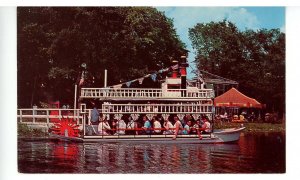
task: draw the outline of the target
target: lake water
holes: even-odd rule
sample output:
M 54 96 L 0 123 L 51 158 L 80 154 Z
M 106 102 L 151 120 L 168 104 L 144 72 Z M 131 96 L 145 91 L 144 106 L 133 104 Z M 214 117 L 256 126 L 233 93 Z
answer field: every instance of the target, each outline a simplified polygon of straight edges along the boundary
M 18 141 L 18 166 L 19 172 L 26 173 L 284 173 L 286 168 L 285 163 L 285 135 L 282 133 L 265 133 L 255 134 L 249 133 L 247 134 L 242 134 L 241 138 L 237 143 L 231 144 L 222 144 L 198 145 L 192 144 L 188 145 L 176 144 L 148 144 L 126 143 L 74 143 L 43 141 L 36 142 Z

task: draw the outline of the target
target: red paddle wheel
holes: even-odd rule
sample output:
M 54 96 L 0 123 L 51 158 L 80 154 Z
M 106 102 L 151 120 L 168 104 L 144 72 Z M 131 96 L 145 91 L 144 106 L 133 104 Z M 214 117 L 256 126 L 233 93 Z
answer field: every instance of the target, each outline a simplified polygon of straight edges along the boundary
M 62 118 L 61 120 L 55 123 L 54 122 L 54 126 L 50 128 L 52 133 L 63 136 L 70 137 L 79 137 L 79 126 L 74 119 L 66 118 Z

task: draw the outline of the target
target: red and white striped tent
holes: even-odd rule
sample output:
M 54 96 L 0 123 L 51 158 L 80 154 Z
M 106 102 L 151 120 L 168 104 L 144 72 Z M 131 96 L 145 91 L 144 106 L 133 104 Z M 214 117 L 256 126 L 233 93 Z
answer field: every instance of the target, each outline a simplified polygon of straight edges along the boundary
M 264 106 L 256 100 L 245 95 L 240 92 L 237 89 L 233 88 L 232 88 L 223 94 L 215 98 L 214 103 L 215 106 L 218 107 L 228 107 L 245 108 L 261 108 Z

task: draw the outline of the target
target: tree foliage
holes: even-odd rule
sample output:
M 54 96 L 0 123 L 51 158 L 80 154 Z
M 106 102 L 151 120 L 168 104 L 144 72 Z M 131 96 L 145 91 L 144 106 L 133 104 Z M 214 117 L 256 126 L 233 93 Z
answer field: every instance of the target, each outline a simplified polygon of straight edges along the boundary
M 18 9 L 18 105 L 25 108 L 42 100 L 46 101 L 51 100 L 72 101 L 74 85 L 80 76 L 81 64 L 85 63 L 87 66 L 88 77 L 95 77 L 95 85 L 99 87 L 103 86 L 103 79 L 104 69 L 108 69 L 108 85 L 111 85 L 129 80 L 170 65 L 172 58 L 177 58 L 185 52 L 184 45 L 179 39 L 174 29 L 172 20 L 167 18 L 164 14 L 153 8 L 139 7 L 105 7 L 95 8 L 91 7 L 87 8 L 82 7 L 54 8 L 31 8 L 23 7 Z
M 240 31 L 234 24 L 225 20 L 220 22 L 200 23 L 189 29 L 189 36 L 192 42 L 193 47 L 196 52 L 196 56 L 195 61 L 198 69 L 203 69 L 226 78 L 232 79 L 239 82 L 239 87 L 245 94 L 255 98 L 259 101 L 266 104 L 269 111 L 276 111 L 282 113 L 285 111 L 285 34 L 278 29 L 265 29 Z

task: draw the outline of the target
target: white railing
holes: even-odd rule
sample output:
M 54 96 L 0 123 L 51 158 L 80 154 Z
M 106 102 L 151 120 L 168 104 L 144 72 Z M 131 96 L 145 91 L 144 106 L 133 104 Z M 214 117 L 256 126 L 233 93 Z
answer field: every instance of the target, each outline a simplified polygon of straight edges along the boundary
M 126 97 L 133 98 L 155 98 L 162 97 L 162 93 L 161 89 L 150 89 L 130 88 L 114 89 L 108 88 L 82 88 L 81 91 L 81 97 L 90 98 L 88 97 L 97 98 L 105 97 L 108 98 L 113 98 L 117 97 L 122 98 Z
M 102 109 L 98 109 L 99 112 L 105 114 L 113 114 L 117 115 L 128 114 L 173 114 L 211 114 L 213 105 L 210 103 L 205 104 L 200 104 L 103 104 Z M 52 109 L 35 108 L 31 109 L 17 109 L 17 121 L 21 123 L 28 124 L 45 124 L 49 126 L 54 123 L 63 118 L 75 119 L 79 125 L 83 124 L 84 115 L 80 113 L 80 109 Z M 87 119 L 88 124 L 90 124 L 91 114 L 92 109 L 87 109 L 85 114 Z
M 118 99 L 126 98 L 153 99 L 158 99 L 179 98 L 186 98 L 190 99 L 197 98 L 197 99 L 201 98 L 206 99 L 213 98 L 214 94 L 213 90 L 209 89 L 200 89 L 196 91 L 189 90 L 185 89 L 169 89 L 165 92 L 164 93 L 161 89 L 131 88 L 121 88 L 117 89 L 109 88 L 82 88 L 80 97 L 83 98 L 101 98 L 105 99 L 114 98 L 120 98 Z
M 164 98 L 185 98 L 190 99 L 194 98 L 199 99 L 210 99 L 214 97 L 214 93 L 213 90 L 209 89 L 198 89 L 197 91 L 193 90 L 185 89 L 167 89 L 167 92 L 164 92 L 163 95 Z
M 211 114 L 213 109 L 213 105 L 211 104 L 103 104 L 102 107 L 102 113 L 107 114 Z
M 32 109 L 19 109 L 17 110 L 17 114 L 18 122 L 23 123 L 29 123 L 38 124 L 45 123 L 47 124 L 52 123 L 56 120 L 61 120 L 59 119 L 66 118 L 73 119 L 77 120 L 78 124 L 82 124 L 82 115 L 79 114 L 80 110 L 78 109 L 46 109 L 38 108 L 34 108 Z

